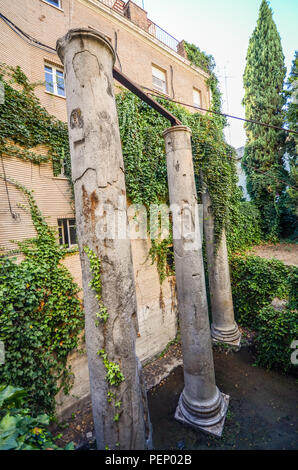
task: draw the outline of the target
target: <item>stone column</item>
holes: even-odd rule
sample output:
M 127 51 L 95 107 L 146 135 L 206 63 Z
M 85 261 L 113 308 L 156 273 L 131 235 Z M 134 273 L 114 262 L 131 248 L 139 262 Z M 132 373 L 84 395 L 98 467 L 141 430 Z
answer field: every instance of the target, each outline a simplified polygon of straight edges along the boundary
M 150 426 L 146 393 L 142 379 L 141 367 L 135 352 L 137 311 L 130 239 L 110 235 L 104 236 L 107 220 L 105 216 L 107 210 L 116 213 L 122 200 L 124 215 L 124 225 L 127 224 L 126 211 L 126 195 L 123 158 L 122 154 L 112 72 L 115 56 L 114 51 L 109 41 L 100 33 L 92 29 L 73 29 L 57 42 L 57 52 L 65 68 L 65 78 L 69 134 L 75 201 L 77 231 L 83 278 L 86 345 L 87 350 L 94 422 L 98 449 L 121 449 L 125 450 L 146 449 L 150 442 Z M 91 269 L 90 261 L 85 251 L 86 246 L 101 262 L 101 292 L 99 297 L 90 284 L 94 276 Z M 113 364 L 118 365 L 124 378 L 117 387 L 107 380 L 106 374 Z M 107 309 L 108 317 L 106 322 L 98 318 L 98 313 L 103 305 Z
M 169 192 L 171 208 L 179 207 L 173 219 L 174 248 L 178 301 L 183 355 L 185 388 L 180 397 L 175 417 L 179 421 L 220 437 L 223 429 L 229 398 L 221 393 L 216 386 L 213 359 L 206 292 L 204 271 L 198 219 L 198 210 L 192 157 L 191 140 L 191 130 L 184 126 L 175 126 L 166 130 L 164 134 L 166 149 Z M 179 226 L 178 212 L 181 218 L 191 222 L 193 237 L 186 233 L 178 238 Z M 198 244 L 192 243 L 196 239 Z
M 212 211 L 212 203 L 206 186 L 202 182 L 203 191 L 202 196 L 204 211 L 204 228 L 207 258 L 209 283 L 212 315 L 212 320 L 211 333 L 214 340 L 233 345 L 240 346 L 241 335 L 234 318 L 234 313 L 230 277 L 225 229 L 223 230 L 221 239 L 218 245 L 217 250 L 214 241 L 214 217 Z

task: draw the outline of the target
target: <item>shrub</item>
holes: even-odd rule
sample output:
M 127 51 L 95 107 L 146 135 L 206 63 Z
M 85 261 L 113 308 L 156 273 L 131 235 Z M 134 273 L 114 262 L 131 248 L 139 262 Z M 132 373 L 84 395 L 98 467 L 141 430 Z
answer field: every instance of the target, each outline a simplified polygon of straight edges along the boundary
M 33 418 L 30 414 L 30 410 L 22 407 L 26 393 L 23 389 L 10 386 L 0 385 L 0 450 L 42 450 L 51 449 L 59 450 L 59 447 L 53 442 L 55 440 L 47 428 L 49 424 L 49 417 L 44 414 Z M 73 450 L 74 446 L 72 442 L 66 446 L 64 450 Z
M 290 274 L 288 279 L 289 287 L 289 307 L 293 309 L 298 309 L 298 268 L 296 267 L 295 267 Z
M 275 297 L 286 298 L 289 292 L 288 278 L 292 268 L 285 266 L 282 262 L 273 259 L 269 260 L 254 256 L 241 255 L 232 257 L 230 264 L 232 289 L 236 319 L 242 325 L 257 329 L 259 320 L 259 312 L 265 307 L 269 305 Z
M 285 372 L 293 366 L 290 359 L 293 349 L 290 348 L 293 341 L 298 339 L 298 311 L 289 307 L 289 306 L 282 310 L 278 310 L 270 306 L 262 309 L 259 315 L 258 330 L 258 334 L 256 338 L 256 345 L 257 355 L 256 364 L 270 368 L 275 367 L 282 368 Z

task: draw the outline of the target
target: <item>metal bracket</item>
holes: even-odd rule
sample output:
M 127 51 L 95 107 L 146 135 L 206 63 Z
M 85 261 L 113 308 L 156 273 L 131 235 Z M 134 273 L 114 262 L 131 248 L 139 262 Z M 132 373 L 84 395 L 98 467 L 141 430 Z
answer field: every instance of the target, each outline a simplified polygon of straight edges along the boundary
M 114 66 L 113 73 L 114 78 L 126 88 L 133 93 L 163 116 L 170 121 L 172 126 L 182 125 L 181 121 L 164 107 L 159 103 L 148 95 L 137 85 L 133 82 L 126 76 L 116 68 Z

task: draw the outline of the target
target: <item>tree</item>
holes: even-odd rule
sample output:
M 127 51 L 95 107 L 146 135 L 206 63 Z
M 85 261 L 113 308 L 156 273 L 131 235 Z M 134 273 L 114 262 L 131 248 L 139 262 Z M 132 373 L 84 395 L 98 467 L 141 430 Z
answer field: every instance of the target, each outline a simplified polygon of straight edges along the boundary
M 280 37 L 272 16 L 272 11 L 266 0 L 262 0 L 257 25 L 250 39 L 247 55 L 247 61 L 244 76 L 244 82 L 245 94 L 243 102 L 247 119 L 258 121 L 281 127 L 283 126 L 284 120 L 283 107 L 285 103 L 283 88 L 286 71 Z M 283 164 L 283 146 L 285 138 L 285 132 L 250 123 L 245 123 L 247 139 L 243 161 L 243 165 L 247 176 L 247 189 L 252 199 L 260 211 L 264 233 L 270 237 L 277 235 L 279 228 L 279 199 L 285 188 L 286 171 Z
M 289 134 L 285 144 L 285 158 L 287 162 L 289 170 L 288 177 L 288 185 L 282 199 L 282 204 L 281 223 L 283 235 L 287 237 L 293 237 L 297 236 L 298 229 L 297 225 L 298 215 L 298 189 L 297 191 L 298 183 L 297 156 L 298 150 L 298 136 L 295 134 Z M 286 94 L 288 101 L 286 117 L 286 123 L 289 128 L 298 132 L 298 51 L 296 51 L 287 85 L 287 89 Z

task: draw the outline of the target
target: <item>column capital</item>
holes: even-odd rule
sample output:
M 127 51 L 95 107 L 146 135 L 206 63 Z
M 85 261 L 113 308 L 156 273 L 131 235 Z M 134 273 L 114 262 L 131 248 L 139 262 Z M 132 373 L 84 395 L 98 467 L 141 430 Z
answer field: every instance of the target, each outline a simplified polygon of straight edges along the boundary
M 189 133 L 191 135 L 192 135 L 192 131 L 188 126 L 180 125 L 175 125 L 177 126 L 173 126 L 167 129 L 163 132 L 163 136 L 166 137 L 168 134 L 176 132 L 181 132 L 181 131 Z
M 83 41 L 83 39 L 93 39 L 99 41 L 103 45 L 109 50 L 113 57 L 113 64 L 116 60 L 116 57 L 114 49 L 111 43 L 106 36 L 102 33 L 94 29 L 90 28 L 75 28 L 69 30 L 66 35 L 62 37 L 57 40 L 56 47 L 57 53 L 62 63 L 64 64 L 64 59 L 65 49 L 67 45 L 69 45 L 72 40 L 79 38 Z

